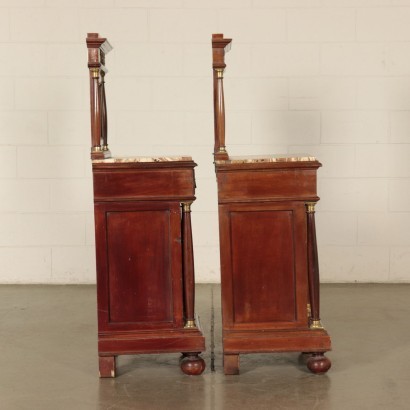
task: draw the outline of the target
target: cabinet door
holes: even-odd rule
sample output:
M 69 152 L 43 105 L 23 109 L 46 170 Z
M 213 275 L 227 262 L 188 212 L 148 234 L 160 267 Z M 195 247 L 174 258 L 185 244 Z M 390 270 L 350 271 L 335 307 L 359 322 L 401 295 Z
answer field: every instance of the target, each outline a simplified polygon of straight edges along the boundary
M 157 328 L 170 328 L 182 325 L 182 279 L 181 256 L 181 229 L 180 208 L 178 203 L 103 203 L 95 205 L 96 226 L 97 271 L 99 314 L 99 330 L 131 330 Z
M 304 204 L 296 202 L 283 202 L 281 203 L 259 204 L 220 205 L 221 262 L 224 327 L 234 329 L 282 329 L 307 326 L 307 267 L 306 244 L 306 217 Z

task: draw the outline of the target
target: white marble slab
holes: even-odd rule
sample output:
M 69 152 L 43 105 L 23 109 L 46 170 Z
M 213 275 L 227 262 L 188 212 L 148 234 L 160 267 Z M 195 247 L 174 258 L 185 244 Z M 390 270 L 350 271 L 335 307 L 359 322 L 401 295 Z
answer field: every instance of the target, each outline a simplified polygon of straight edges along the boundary
M 243 156 L 230 156 L 228 160 L 216 160 L 215 163 L 218 164 L 228 164 L 253 163 L 276 162 L 299 162 L 316 161 L 316 158 L 307 154 L 278 154 L 276 155 L 271 155 L 261 156 L 257 155 Z
M 165 157 L 116 157 L 101 159 L 92 160 L 92 163 L 132 163 L 139 162 L 137 163 L 148 162 L 164 162 L 187 161 L 192 161 L 192 157 L 188 156 L 169 156 Z

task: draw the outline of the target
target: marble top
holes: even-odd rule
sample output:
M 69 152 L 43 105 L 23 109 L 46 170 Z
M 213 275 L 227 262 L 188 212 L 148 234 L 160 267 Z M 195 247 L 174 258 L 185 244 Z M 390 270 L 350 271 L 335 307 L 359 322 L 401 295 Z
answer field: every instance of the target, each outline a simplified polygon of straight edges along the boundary
M 280 154 L 276 155 L 267 155 L 261 156 L 257 155 L 245 156 L 230 156 L 228 160 L 216 160 L 215 163 L 218 164 L 235 164 L 248 163 L 285 162 L 297 162 L 312 161 L 316 161 L 316 157 L 305 154 Z
M 165 156 L 161 157 L 115 157 L 103 159 L 98 159 L 92 160 L 92 163 L 131 163 L 162 162 L 185 161 L 192 161 L 192 157 L 188 156 Z

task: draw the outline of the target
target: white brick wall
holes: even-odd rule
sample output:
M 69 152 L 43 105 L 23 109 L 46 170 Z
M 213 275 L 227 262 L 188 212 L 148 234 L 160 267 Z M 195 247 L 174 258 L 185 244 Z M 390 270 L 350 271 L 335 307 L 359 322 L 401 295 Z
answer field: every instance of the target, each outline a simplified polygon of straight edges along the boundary
M 319 171 L 318 235 L 322 280 L 327 281 L 410 281 L 410 0 L 0 0 L 0 283 L 86 283 L 95 281 L 94 236 L 89 148 L 90 142 L 85 35 L 94 30 L 108 37 L 116 49 L 106 58 L 109 71 L 107 78 L 110 142 L 113 153 L 119 155 L 191 154 L 197 163 L 197 200 L 193 207 L 193 220 L 196 273 L 198 282 L 219 282 L 219 268 L 216 184 L 212 161 L 213 134 L 211 62 L 210 36 L 217 31 L 234 38 L 232 53 L 228 53 L 225 80 L 227 119 L 227 141 L 231 154 L 310 153 L 317 156 L 324 166 Z

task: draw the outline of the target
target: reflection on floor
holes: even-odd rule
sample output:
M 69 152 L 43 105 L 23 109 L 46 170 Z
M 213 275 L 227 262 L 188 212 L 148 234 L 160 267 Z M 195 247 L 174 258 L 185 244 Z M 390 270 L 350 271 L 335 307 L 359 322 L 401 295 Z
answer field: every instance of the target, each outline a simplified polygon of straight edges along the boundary
M 332 338 L 333 351 L 328 354 L 332 361 L 332 368 L 326 376 L 316 376 L 309 373 L 297 354 L 273 354 L 241 356 L 241 375 L 225 377 L 222 373 L 220 298 L 219 285 L 197 285 L 197 308 L 207 340 L 207 352 L 203 355 L 208 367 L 202 376 L 190 377 L 180 373 L 177 355 L 121 356 L 118 361 L 118 378 L 102 380 L 98 379 L 96 344 L 96 302 L 94 286 L 0 286 L 0 344 L 2 352 L 0 379 L 0 409 L 60 410 L 121 409 L 153 410 L 170 409 L 325 409 L 409 409 L 410 367 L 410 285 L 322 285 L 322 319 Z M 215 318 L 212 324 L 212 310 Z

